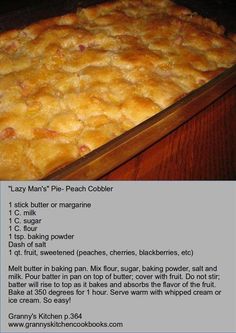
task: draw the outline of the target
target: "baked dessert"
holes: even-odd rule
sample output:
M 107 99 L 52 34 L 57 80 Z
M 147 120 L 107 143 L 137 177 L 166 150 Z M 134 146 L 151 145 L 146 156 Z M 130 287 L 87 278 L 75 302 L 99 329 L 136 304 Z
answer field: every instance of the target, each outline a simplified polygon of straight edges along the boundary
M 122 0 L 80 9 L 75 13 L 41 21 L 22 29 L 5 32 L 0 35 L 0 180 L 40 179 L 59 168 L 79 158 L 164 109 L 176 101 L 213 78 L 236 62 L 236 43 L 224 36 L 224 29 L 211 20 L 202 17 L 168 0 Z

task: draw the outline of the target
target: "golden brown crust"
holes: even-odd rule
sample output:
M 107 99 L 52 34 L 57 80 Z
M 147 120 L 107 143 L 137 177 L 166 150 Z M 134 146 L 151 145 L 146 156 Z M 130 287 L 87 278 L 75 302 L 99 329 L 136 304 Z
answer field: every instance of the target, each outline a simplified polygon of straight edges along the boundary
M 167 107 L 191 91 L 218 75 L 222 71 L 236 63 L 236 45 L 233 40 L 224 37 L 224 29 L 211 20 L 202 17 L 168 0 L 120 0 L 78 10 L 77 14 L 72 14 L 40 21 L 20 30 L 13 30 L 0 34 L 0 179 L 39 179 L 56 169 L 82 156 Z

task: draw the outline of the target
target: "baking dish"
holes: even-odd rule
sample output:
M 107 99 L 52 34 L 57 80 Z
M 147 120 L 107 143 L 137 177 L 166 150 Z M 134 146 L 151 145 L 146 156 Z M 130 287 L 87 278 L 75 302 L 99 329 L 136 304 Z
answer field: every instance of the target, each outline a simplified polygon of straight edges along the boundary
M 76 179 L 95 179 L 124 180 L 143 180 L 148 179 L 182 180 L 235 179 L 236 173 L 235 157 L 236 137 L 235 133 L 236 127 L 236 65 L 235 65 L 213 80 L 193 92 L 165 110 L 132 129 L 68 166 L 50 175 L 47 179 L 63 179 L 67 180 Z M 186 141 L 178 146 L 179 139 L 183 134 L 187 125 L 189 127 Z M 193 141 L 188 150 L 180 154 L 180 150 L 191 141 Z M 193 157 L 199 144 L 206 148 L 201 150 Z M 197 141 L 192 140 L 198 130 L 200 134 Z M 166 144 L 172 135 L 175 139 Z M 206 141 L 206 131 L 211 139 Z M 218 126 L 213 127 L 215 118 Z M 189 165 L 189 154 L 192 161 Z M 210 119 L 207 118 L 210 113 Z

